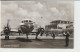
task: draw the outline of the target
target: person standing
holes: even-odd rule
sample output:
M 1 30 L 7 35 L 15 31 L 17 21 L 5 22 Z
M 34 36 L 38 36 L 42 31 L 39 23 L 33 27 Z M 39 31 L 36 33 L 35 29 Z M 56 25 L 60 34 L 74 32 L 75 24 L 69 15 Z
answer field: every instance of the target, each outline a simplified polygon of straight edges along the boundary
M 54 40 L 55 38 L 55 33 L 52 33 L 52 36 Z
M 39 33 L 40 35 L 40 28 L 38 28 L 36 34 L 36 38 L 35 38 L 37 41 L 38 37 Z
M 41 36 L 40 34 L 41 37 L 44 33 L 44 28 L 40 28 L 40 32 Z
M 19 27 L 18 29 L 19 37 L 21 33 L 21 29 Z
M 65 44 L 66 42 L 65 46 L 68 47 L 69 43 L 69 36 L 70 36 L 69 32 L 67 32 L 63 35 L 67 38 L 65 38 Z

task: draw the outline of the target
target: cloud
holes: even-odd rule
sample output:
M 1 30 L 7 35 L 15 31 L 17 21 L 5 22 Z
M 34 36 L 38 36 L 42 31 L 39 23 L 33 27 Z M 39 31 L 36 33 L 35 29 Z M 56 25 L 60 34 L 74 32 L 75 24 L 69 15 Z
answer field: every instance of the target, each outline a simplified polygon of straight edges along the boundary
M 28 16 L 33 17 L 41 17 L 41 14 L 39 12 L 33 11 L 35 12 L 30 12 Z
M 15 2 L 2 2 L 1 8 L 3 9 L 1 9 L 2 13 L 1 11 L 2 15 L 1 13 L 2 17 L 2 21 L 3 19 L 2 23 L 6 23 L 4 21 L 6 20 L 7 22 L 7 19 L 11 19 L 11 26 L 13 26 L 14 28 L 15 25 L 13 25 L 15 22 L 16 25 L 17 27 L 18 25 L 22 19 L 26 18 L 30 18 L 31 19 L 35 21 L 33 22 L 35 22 L 39 25 L 43 26 L 48 25 L 51 21 L 59 19 L 67 20 L 71 19 L 70 20 L 73 18 L 70 19 L 69 16 L 71 15 L 70 11 L 71 13 L 71 9 L 69 5 L 67 5 L 67 2 L 63 7 L 64 1 L 63 4 L 58 2 L 57 1 L 58 4 L 55 3 L 57 2 L 42 2 L 28 1 L 23 2 L 25 1 L 20 2 L 22 1 L 17 1 Z
M 36 3 L 31 5 L 30 9 L 33 11 L 41 11 L 43 9 L 44 5 L 39 2 Z
M 51 8 L 50 8 L 52 12 L 57 13 L 59 13 L 59 10 L 55 7 Z
M 24 8 L 19 8 L 15 13 L 15 15 L 18 15 L 22 17 L 26 17 L 28 13 L 27 10 L 23 9 Z
M 55 7 L 51 7 L 53 8 L 50 8 L 50 12 L 51 11 L 54 18 L 54 20 L 63 20 L 61 18 L 61 14 L 59 10 Z
M 71 12 L 68 10 L 65 9 L 67 8 L 63 8 L 63 7 L 59 9 L 55 7 L 49 9 L 52 11 L 52 12 L 54 16 L 55 17 L 57 17 L 54 19 L 61 20 L 69 20 L 71 18 L 69 18 L 71 14 L 68 14 Z
M 36 7 L 38 9 L 43 9 L 44 6 L 39 2 L 33 6 Z
M 6 4 L 2 4 L 1 9 L 2 7 L 2 13 L 3 11 L 8 12 L 13 12 L 17 10 L 18 9 L 18 5 L 14 3 L 12 3 L 8 4 L 4 5 Z

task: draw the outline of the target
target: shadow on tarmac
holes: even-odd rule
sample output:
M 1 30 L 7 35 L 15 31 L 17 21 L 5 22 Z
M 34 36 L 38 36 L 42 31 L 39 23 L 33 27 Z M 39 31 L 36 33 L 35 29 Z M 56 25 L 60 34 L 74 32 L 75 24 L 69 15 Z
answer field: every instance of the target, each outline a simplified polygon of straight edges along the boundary
M 34 39 L 37 41 L 43 41 L 40 39 Z
M 19 41 L 24 42 L 33 42 L 29 39 L 21 38 L 15 38 Z

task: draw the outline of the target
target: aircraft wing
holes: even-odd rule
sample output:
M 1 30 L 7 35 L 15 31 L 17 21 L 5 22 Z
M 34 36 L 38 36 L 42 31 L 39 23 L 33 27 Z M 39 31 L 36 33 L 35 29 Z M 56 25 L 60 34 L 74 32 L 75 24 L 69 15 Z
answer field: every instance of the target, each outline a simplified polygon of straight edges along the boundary
M 16 29 L 11 29 L 11 32 L 18 33 L 18 30 Z

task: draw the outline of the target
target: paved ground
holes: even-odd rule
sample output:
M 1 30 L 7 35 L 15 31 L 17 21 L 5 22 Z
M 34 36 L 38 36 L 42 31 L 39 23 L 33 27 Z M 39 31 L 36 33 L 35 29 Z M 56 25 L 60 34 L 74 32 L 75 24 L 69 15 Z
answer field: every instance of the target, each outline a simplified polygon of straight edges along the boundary
M 9 39 L 13 39 L 20 38 L 25 38 L 26 40 L 26 36 L 9 36 Z M 49 36 L 45 37 L 47 36 L 38 36 L 38 39 L 53 39 L 53 37 Z M 63 37 L 55 37 L 55 39 L 65 39 L 64 35 Z M 27 38 L 31 39 L 35 39 L 35 36 L 30 36 Z M 5 36 L 1 36 L 1 39 L 5 39 Z M 70 38 L 68 39 L 72 39 L 74 38 Z
M 9 35 L 10 39 L 15 39 L 21 37 L 22 38 L 26 38 L 26 34 L 22 34 L 19 36 L 20 35 L 16 33 L 16 34 Z M 52 35 L 48 35 L 47 38 L 45 34 L 43 34 L 43 36 L 38 35 L 38 38 L 41 39 L 52 39 L 54 38 L 50 36 Z M 65 36 L 56 36 L 55 39 L 65 39 Z M 29 35 L 29 37 L 28 35 L 29 39 L 35 39 L 35 35 Z M 5 35 L 4 35 L 0 37 L 2 38 L 0 39 L 5 39 Z M 69 39 L 73 39 L 73 36 L 70 36 Z
M 1 47 L 4 48 L 60 48 L 58 49 L 63 48 L 71 48 L 72 50 L 73 46 L 73 41 L 74 40 L 70 39 L 69 46 L 67 47 L 65 47 L 65 40 L 63 39 L 54 39 L 56 40 L 50 39 L 43 39 L 35 40 L 33 39 L 27 40 L 23 38 L 16 38 L 18 39 L 5 40 L 1 40 Z
M 1 40 L 1 47 L 4 48 L 50 48 L 55 49 L 53 48 L 62 49 L 69 49 L 67 48 L 72 49 L 73 47 L 73 38 L 70 37 L 69 46 L 67 47 L 65 47 L 65 37 L 61 36 L 63 37 L 55 37 L 55 40 L 52 40 L 54 39 L 50 36 L 46 36 L 48 37 L 44 36 L 40 37 L 42 36 L 37 37 L 39 38 L 39 40 L 35 40 L 35 36 L 33 35 L 34 36 L 30 35 L 29 36 L 29 40 L 26 40 L 26 35 L 20 35 L 22 36 L 16 35 L 17 36 L 11 35 L 10 38 L 10 40 L 5 40 L 5 36 L 0 36 Z

